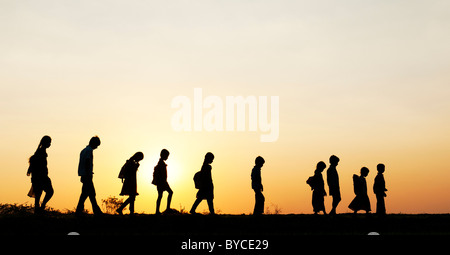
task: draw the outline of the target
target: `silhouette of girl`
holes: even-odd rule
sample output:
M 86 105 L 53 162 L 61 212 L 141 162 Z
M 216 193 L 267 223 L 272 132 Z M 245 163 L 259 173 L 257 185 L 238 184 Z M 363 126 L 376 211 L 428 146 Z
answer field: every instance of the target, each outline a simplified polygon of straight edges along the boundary
M 195 214 L 195 211 L 197 207 L 203 199 L 206 199 L 209 207 L 210 214 L 214 215 L 215 214 L 213 202 L 214 196 L 214 189 L 211 172 L 212 168 L 210 164 L 214 161 L 214 155 L 209 151 L 205 156 L 203 164 L 201 170 L 201 183 L 198 191 L 196 197 L 196 199 L 190 211 L 191 214 Z
M 129 204 L 130 215 L 134 215 L 134 205 L 136 196 L 139 195 L 137 191 L 137 171 L 140 165 L 139 163 L 144 157 L 143 152 L 136 152 L 130 159 L 126 161 L 119 174 L 119 178 L 121 178 L 123 183 L 122 189 L 120 194 L 121 196 L 126 195 L 130 196 L 128 198 L 116 211 L 118 214 L 123 215 L 122 210 Z
M 54 192 L 50 178 L 48 176 L 47 160 L 47 156 L 46 149 L 51 146 L 51 138 L 48 136 L 43 136 L 35 152 L 29 159 L 29 167 L 27 172 L 27 176 L 31 176 L 32 187 L 28 195 L 35 198 L 35 213 L 43 212 L 47 203 L 51 198 L 53 196 Z M 40 202 L 40 198 L 44 190 L 46 193 L 41 205 Z
M 321 211 L 325 214 L 326 214 L 324 202 L 324 196 L 326 196 L 327 195 L 324 187 L 324 180 L 322 174 L 322 173 L 326 167 L 326 165 L 323 161 L 319 161 L 317 165 L 315 172 L 314 170 L 313 183 L 312 204 L 315 215 Z
M 348 207 L 352 210 L 353 210 L 355 214 L 360 210 L 365 210 L 368 214 L 371 210 L 370 201 L 367 192 L 367 185 L 365 177 L 369 174 L 369 169 L 365 167 L 362 167 L 360 172 L 361 174 L 360 176 L 354 175 L 353 176 L 354 191 L 356 196 L 352 201 Z

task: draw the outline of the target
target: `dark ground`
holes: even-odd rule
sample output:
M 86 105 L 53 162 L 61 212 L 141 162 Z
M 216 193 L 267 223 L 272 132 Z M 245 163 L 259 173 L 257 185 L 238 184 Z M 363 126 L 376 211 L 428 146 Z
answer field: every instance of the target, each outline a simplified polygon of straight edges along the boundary
M 226 240 L 269 240 L 270 251 L 263 250 L 259 251 L 238 248 L 230 251 L 240 251 L 232 254 L 239 254 L 253 252 L 259 254 L 279 254 L 280 249 L 310 249 L 311 245 L 322 245 L 321 249 L 325 249 L 330 240 L 348 245 L 343 247 L 345 251 L 354 242 L 370 240 L 376 242 L 388 240 L 388 247 L 392 244 L 405 245 L 415 245 L 416 240 L 437 240 L 442 243 L 450 242 L 450 214 L 433 215 L 429 214 L 419 215 L 393 214 L 380 218 L 375 215 L 367 216 L 363 214 L 355 216 L 348 214 L 343 214 L 335 216 L 313 215 L 265 215 L 257 217 L 249 215 L 219 215 L 215 216 L 182 214 L 170 215 L 137 215 L 133 217 L 114 215 L 106 215 L 102 217 L 96 217 L 89 215 L 78 217 L 72 214 L 54 214 L 48 213 L 44 215 L 16 215 L 12 214 L 0 215 L 0 235 L 4 237 L 15 237 L 30 240 L 35 237 L 49 239 L 53 237 L 66 240 L 76 238 L 95 240 L 139 240 L 140 245 L 160 248 L 165 247 L 170 250 L 182 253 L 187 253 L 181 247 L 184 241 L 214 241 L 225 246 Z M 71 232 L 79 233 L 80 237 L 66 236 Z M 377 232 L 381 236 L 368 236 L 369 232 Z M 222 248 L 224 252 L 231 252 Z
M 172 215 L 135 215 L 135 217 L 114 215 L 107 215 L 100 217 L 89 215 L 78 217 L 72 214 L 66 214 L 54 215 L 49 214 L 45 215 L 0 215 L 0 235 L 65 235 L 70 232 L 77 232 L 81 235 L 104 235 L 108 236 L 135 235 L 157 236 L 162 235 L 176 236 L 195 235 L 222 236 L 230 235 L 237 236 L 249 236 L 253 235 L 276 236 L 293 235 L 297 236 L 343 235 L 366 235 L 370 232 L 377 232 L 381 235 L 450 235 L 450 214 L 442 214 L 438 215 L 430 214 L 413 215 L 403 214 L 391 214 L 381 218 L 375 215 L 358 214 L 356 217 L 350 214 L 341 214 L 336 216 L 318 215 L 265 215 L 257 217 L 249 215 L 219 215 L 215 216 L 182 214 Z

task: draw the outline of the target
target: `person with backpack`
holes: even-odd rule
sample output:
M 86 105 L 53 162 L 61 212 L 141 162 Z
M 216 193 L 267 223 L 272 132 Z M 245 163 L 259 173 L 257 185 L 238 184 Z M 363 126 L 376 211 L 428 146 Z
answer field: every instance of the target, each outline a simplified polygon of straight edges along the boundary
M 369 170 L 367 167 L 362 167 L 360 171 L 360 176 L 355 175 L 354 173 L 353 178 L 354 192 L 356 196 L 351 202 L 348 207 L 352 210 L 353 210 L 355 215 L 359 210 L 364 210 L 368 214 L 371 210 L 370 202 L 367 191 L 367 185 L 365 177 L 367 177 Z
M 314 214 L 318 214 L 321 211 L 326 215 L 325 207 L 324 202 L 324 198 L 327 194 L 324 187 L 324 180 L 322 174 L 322 173 L 326 167 L 326 164 L 322 161 L 318 162 L 318 163 L 314 172 L 314 176 L 310 177 L 307 182 L 310 185 L 313 192 L 312 195 L 312 203 Z
M 157 186 L 158 196 L 156 206 L 156 213 L 154 214 L 161 214 L 160 211 L 160 206 L 164 191 L 168 191 L 167 205 L 166 212 L 170 212 L 170 206 L 173 193 L 173 192 L 169 185 L 167 181 L 167 165 L 165 162 L 168 158 L 169 154 L 170 154 L 168 150 L 164 149 L 163 149 L 160 154 L 160 158 L 157 164 L 154 168 L 153 179 L 152 184 L 156 185 Z
M 123 215 L 122 211 L 129 203 L 130 216 L 134 215 L 134 211 L 135 199 L 138 194 L 137 189 L 137 172 L 140 165 L 139 162 L 144 158 L 144 154 L 141 152 L 137 152 L 129 159 L 128 159 L 121 169 L 118 178 L 122 179 L 123 186 L 120 195 L 122 196 L 127 195 L 129 196 L 124 202 L 116 211 L 119 215 Z
M 377 201 L 376 208 L 376 214 L 382 216 L 386 215 L 385 201 L 386 193 L 387 190 L 383 173 L 385 172 L 385 165 L 383 164 L 379 164 L 378 163 L 377 168 L 378 173 L 374 180 L 373 191 L 375 193 Z
M 253 168 L 251 173 L 252 187 L 255 193 L 255 204 L 254 208 L 253 215 L 260 215 L 264 213 L 264 206 L 265 198 L 263 194 L 262 195 L 263 188 L 261 174 L 261 169 L 265 162 L 264 158 L 260 156 L 258 156 L 255 160 L 255 165 Z
M 35 213 L 37 214 L 43 212 L 47 203 L 53 196 L 54 192 L 50 178 L 48 177 L 47 156 L 46 150 L 51 146 L 51 137 L 46 135 L 47 136 L 42 137 L 38 146 L 35 152 L 29 159 L 29 167 L 27 172 L 27 176 L 31 176 L 32 187 L 28 195 L 35 198 Z M 41 205 L 40 200 L 43 190 L 46 193 Z
M 214 197 L 214 187 L 211 174 L 212 170 L 211 164 L 214 159 L 214 155 L 209 151 L 205 156 L 203 164 L 201 170 L 194 175 L 194 179 L 195 187 L 199 189 L 196 196 L 196 199 L 190 211 L 191 214 L 196 214 L 196 209 L 202 200 L 206 198 L 211 216 L 215 214 L 213 201 Z

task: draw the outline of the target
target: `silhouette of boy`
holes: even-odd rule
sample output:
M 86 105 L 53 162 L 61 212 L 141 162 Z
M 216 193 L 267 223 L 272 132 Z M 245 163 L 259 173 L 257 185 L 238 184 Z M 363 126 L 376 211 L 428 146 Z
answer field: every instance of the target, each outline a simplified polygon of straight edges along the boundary
M 169 150 L 163 149 L 160 154 L 160 158 L 158 164 L 155 166 L 153 175 L 153 179 L 152 184 L 156 185 L 157 186 L 158 196 L 156 206 L 156 214 L 160 214 L 160 206 L 164 191 L 168 191 L 167 206 L 166 211 L 170 211 L 170 206 L 173 193 L 167 181 L 167 165 L 165 162 L 168 158 L 169 154 Z
M 332 208 L 330 212 L 331 216 L 332 215 L 336 214 L 336 209 L 338 205 L 341 200 L 340 188 L 339 183 L 339 177 L 336 168 L 340 160 L 337 156 L 333 155 L 329 158 L 330 165 L 327 171 L 327 181 L 329 188 L 329 194 L 333 199 L 332 204 Z
M 196 214 L 195 210 L 203 199 L 206 199 L 208 204 L 209 210 L 211 215 L 215 214 L 213 201 L 214 197 L 214 186 L 212 180 L 212 176 L 211 174 L 212 168 L 210 164 L 214 161 L 214 155 L 209 151 L 205 156 L 203 164 L 201 170 L 201 178 L 199 190 L 196 195 L 196 199 L 190 211 L 191 214 Z
M 261 167 L 264 165 L 265 161 L 261 156 L 258 156 L 255 160 L 255 165 L 253 168 L 251 173 L 252 187 L 255 193 L 255 204 L 254 208 L 253 215 L 259 215 L 263 214 L 264 210 L 264 206 L 265 198 L 263 194 L 262 195 L 263 188 L 261 176 Z
M 89 197 L 90 201 L 92 205 L 92 209 L 95 215 L 101 215 L 103 214 L 98 205 L 96 199 L 96 194 L 93 182 L 93 151 L 101 144 L 100 140 L 98 136 L 93 136 L 90 140 L 88 145 L 81 151 L 78 169 L 78 175 L 81 177 L 80 180 L 82 183 L 82 190 L 76 210 L 76 214 L 79 215 L 83 214 L 85 200 Z
M 387 190 L 385 186 L 385 181 L 383 173 L 385 172 L 385 165 L 383 164 L 379 164 L 378 163 L 377 168 L 378 173 L 374 180 L 373 190 L 376 196 L 377 201 L 376 208 L 376 214 L 381 215 L 385 215 L 386 213 L 385 202 L 386 192 Z

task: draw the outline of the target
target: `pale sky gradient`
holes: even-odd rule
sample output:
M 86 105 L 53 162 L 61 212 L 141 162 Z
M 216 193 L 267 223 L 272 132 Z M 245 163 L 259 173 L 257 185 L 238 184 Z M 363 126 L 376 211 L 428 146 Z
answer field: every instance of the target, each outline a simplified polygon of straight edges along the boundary
M 262 172 L 266 206 L 281 208 L 282 213 L 312 213 L 311 193 L 305 181 L 313 172 L 318 161 L 326 161 L 333 153 L 341 158 L 339 169 L 342 199 L 337 212 L 349 212 L 347 206 L 354 197 L 351 178 L 363 165 L 369 168 L 368 185 L 373 211 L 376 202 L 372 189 L 377 163 L 386 163 L 387 213 L 450 213 L 450 171 L 448 162 L 450 150 L 450 3 L 446 1 L 240 1 L 0 1 L 0 203 L 33 202 L 26 195 L 31 183 L 26 174 L 28 157 L 33 154 L 42 136 L 49 135 L 54 139 L 48 151 L 49 173 L 56 193 L 48 205 L 60 209 L 75 207 L 81 190 L 77 169 L 79 153 L 87 144 L 91 136 L 98 135 L 103 143 L 94 153 L 94 181 L 98 200 L 120 193 L 121 183 L 117 176 L 122 165 L 138 150 L 145 154 L 138 175 L 137 212 L 154 213 L 157 189 L 151 183 L 152 173 L 163 147 L 171 152 L 168 162 L 169 183 L 174 191 L 172 207 L 190 209 L 196 194 L 192 177 L 200 169 L 205 153 L 211 151 L 217 157 L 212 165 L 215 188 L 215 206 L 223 213 L 249 213 L 253 210 L 254 197 L 250 182 L 250 174 L 256 156 L 261 155 L 267 160 Z M 174 132 L 171 126 L 171 100 L 179 94 L 193 98 L 194 88 L 202 88 L 204 96 L 280 96 L 280 135 L 277 142 L 260 143 L 260 132 Z M 331 197 L 325 197 L 326 210 L 331 210 Z M 204 202 L 198 210 L 208 208 Z M 165 207 L 166 193 L 161 207 Z

